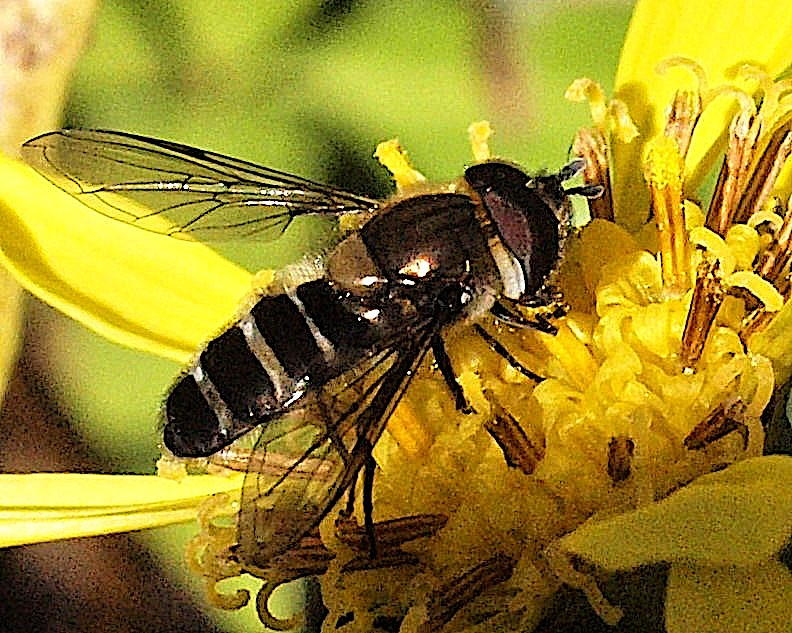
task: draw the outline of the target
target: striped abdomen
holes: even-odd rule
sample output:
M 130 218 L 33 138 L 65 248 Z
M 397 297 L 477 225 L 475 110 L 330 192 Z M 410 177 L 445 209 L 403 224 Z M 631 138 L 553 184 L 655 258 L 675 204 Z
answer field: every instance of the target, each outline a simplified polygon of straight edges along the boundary
M 164 443 L 175 455 L 186 457 L 208 456 L 220 450 L 237 438 L 265 420 L 281 413 L 309 389 L 322 384 L 345 368 L 340 365 L 352 363 L 360 352 L 369 346 L 374 325 L 349 308 L 327 280 L 316 280 L 299 285 L 293 293 L 263 296 L 246 316 L 208 344 L 195 364 L 172 389 L 165 402 Z

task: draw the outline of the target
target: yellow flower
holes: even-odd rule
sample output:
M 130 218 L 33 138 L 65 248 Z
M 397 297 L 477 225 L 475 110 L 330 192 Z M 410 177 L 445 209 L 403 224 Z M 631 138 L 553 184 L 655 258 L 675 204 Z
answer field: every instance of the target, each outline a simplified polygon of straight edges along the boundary
M 319 531 L 265 570 L 251 568 L 233 557 L 235 496 L 216 499 L 201 509 L 202 533 L 191 546 L 190 559 L 211 584 L 245 571 L 266 579 L 257 603 L 263 619 L 273 627 L 294 625 L 271 616 L 266 602 L 277 584 L 308 574 L 320 574 L 330 629 L 351 630 L 532 630 L 563 582 L 583 590 L 598 615 L 613 624 L 623 615 L 620 605 L 602 595 L 597 574 L 663 562 L 671 564 L 665 614 L 667 631 L 779 630 L 792 589 L 790 575 L 776 557 L 790 534 L 790 459 L 764 456 L 761 417 L 776 385 L 788 380 L 792 368 L 789 173 L 790 86 L 771 80 L 790 63 L 791 19 L 780 3 L 643 2 L 637 5 L 625 45 L 613 101 L 592 81 L 575 82 L 567 96 L 590 103 L 594 126 L 579 133 L 573 151 L 587 159 L 585 181 L 603 186 L 604 195 L 588 204 L 593 222 L 567 242 L 563 265 L 555 280 L 571 307 L 556 336 L 509 329 L 492 320 L 481 324 L 544 381 L 530 381 L 487 349 L 493 342 L 462 335 L 451 343 L 462 383 L 476 414 L 458 415 L 441 381 L 416 381 L 374 451 L 380 470 L 374 492 L 380 555 L 372 560 L 356 519 L 329 516 Z M 135 232 L 89 212 L 16 163 L 4 161 L 0 207 L 2 260 L 26 288 L 114 341 L 183 361 L 222 326 L 257 280 L 204 247 Z M 85 498 L 69 479 L 0 479 L 0 485 L 32 487 L 23 498 L 10 497 L 2 514 L 7 544 L 152 525 L 191 516 L 201 494 L 239 488 L 238 475 L 167 482 L 134 479 L 130 499 Z M 719 159 L 722 163 L 714 192 L 701 197 L 696 189 Z M 393 172 L 404 189 L 421 176 L 404 163 Z M 475 158 L 487 158 L 486 131 L 473 132 Z M 237 608 L 248 596 L 214 594 L 216 604 Z M 54 499 L 40 495 L 45 486 L 65 486 Z M 21 525 L 39 525 L 26 540 Z

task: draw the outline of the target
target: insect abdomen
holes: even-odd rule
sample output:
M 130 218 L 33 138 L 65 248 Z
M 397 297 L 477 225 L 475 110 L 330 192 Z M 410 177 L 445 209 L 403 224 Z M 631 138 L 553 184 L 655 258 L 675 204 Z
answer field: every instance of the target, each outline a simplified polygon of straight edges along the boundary
M 173 387 L 165 402 L 164 443 L 175 455 L 186 457 L 208 456 L 218 451 L 268 418 L 278 415 L 310 389 L 322 384 L 340 369 L 339 362 L 353 361 L 348 352 L 366 339 L 370 325 L 346 307 L 330 281 L 322 279 L 304 283 L 288 294 L 263 296 L 244 317 L 208 344 L 188 373 Z

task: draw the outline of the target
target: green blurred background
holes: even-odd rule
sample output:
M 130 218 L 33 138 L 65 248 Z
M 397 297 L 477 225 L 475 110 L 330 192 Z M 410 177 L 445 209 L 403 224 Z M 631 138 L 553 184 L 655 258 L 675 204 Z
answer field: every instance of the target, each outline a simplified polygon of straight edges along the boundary
M 494 125 L 493 151 L 531 168 L 556 168 L 564 163 L 575 130 L 589 121 L 586 107 L 563 100 L 564 89 L 575 77 L 594 77 L 610 90 L 632 2 L 614 1 L 455 2 L 445 1 L 232 2 L 228 0 L 114 0 L 101 4 L 88 48 L 74 78 L 63 125 L 117 129 L 171 139 L 266 164 L 371 196 L 386 196 L 391 189 L 387 174 L 370 156 L 378 142 L 398 135 L 417 168 L 436 181 L 457 177 L 471 157 L 465 129 L 473 120 L 488 119 Z M 151 473 L 158 455 L 157 414 L 163 394 L 180 368 L 173 363 L 112 345 L 43 305 L 29 301 L 29 324 L 19 370 L 10 387 L 3 424 L 35 419 L 45 423 L 8 431 L 6 442 L 27 455 L 18 469 Z M 93 631 L 107 630 L 258 631 L 252 612 L 226 614 L 203 606 L 201 586 L 186 570 L 181 551 L 194 526 L 155 530 L 134 536 L 107 537 L 17 549 L 1 559 L 6 630 Z M 304 221 L 274 246 L 225 249 L 224 253 L 251 268 L 279 267 L 322 245 L 325 226 Z

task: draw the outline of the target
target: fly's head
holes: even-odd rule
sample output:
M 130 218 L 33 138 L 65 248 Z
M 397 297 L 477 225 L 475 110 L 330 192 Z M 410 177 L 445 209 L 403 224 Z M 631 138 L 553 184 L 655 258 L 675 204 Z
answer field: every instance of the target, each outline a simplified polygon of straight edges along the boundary
M 569 194 L 598 195 L 596 191 L 585 191 L 581 188 L 564 190 L 563 183 L 578 173 L 585 166 L 581 159 L 568 164 L 557 174 L 530 176 L 516 166 L 505 162 L 489 161 L 470 166 L 465 172 L 465 180 L 478 196 L 512 261 L 519 272 L 508 281 L 504 279 L 505 293 L 511 299 L 530 301 L 539 295 L 548 277 L 558 264 L 563 239 L 568 225 L 570 208 Z M 511 268 L 499 265 L 502 270 Z

